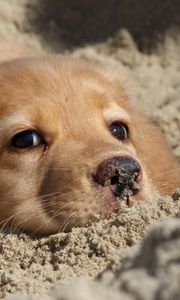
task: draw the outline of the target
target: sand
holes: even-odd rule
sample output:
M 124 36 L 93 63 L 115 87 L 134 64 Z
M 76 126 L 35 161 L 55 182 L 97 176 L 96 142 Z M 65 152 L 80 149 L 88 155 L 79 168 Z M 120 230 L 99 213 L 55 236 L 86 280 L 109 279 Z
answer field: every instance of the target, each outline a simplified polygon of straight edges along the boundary
M 13 299 L 77 300 L 126 299 L 180 299 L 180 270 L 179 266 L 180 256 L 180 190 L 178 190 L 173 195 L 156 199 L 151 203 L 146 203 L 130 208 L 126 208 L 118 215 L 114 215 L 108 220 L 101 221 L 88 227 L 74 229 L 69 233 L 62 233 L 46 237 L 37 238 L 23 234 L 0 233 L 0 298 Z M 164 132 L 178 160 L 180 161 L 180 36 L 179 28 L 180 18 L 180 7 L 178 1 L 164 1 L 162 6 L 160 1 L 153 1 L 152 5 L 146 0 L 131 9 L 132 1 L 110 1 L 102 5 L 103 1 L 84 1 L 80 5 L 78 1 L 0 0 L 0 39 L 22 46 L 25 46 L 39 53 L 64 52 L 76 57 L 81 57 L 127 74 L 136 105 L 146 113 Z

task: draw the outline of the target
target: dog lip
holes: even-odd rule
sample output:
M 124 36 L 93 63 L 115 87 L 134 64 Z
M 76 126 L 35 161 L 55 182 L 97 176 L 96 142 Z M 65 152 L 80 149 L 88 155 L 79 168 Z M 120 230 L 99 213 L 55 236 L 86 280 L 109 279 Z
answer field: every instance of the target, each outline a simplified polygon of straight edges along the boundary
M 104 218 L 111 216 L 113 213 L 117 213 L 119 211 L 120 207 L 119 203 L 116 198 L 112 195 L 113 196 L 109 198 L 104 205 L 103 204 L 100 210 L 100 215 Z

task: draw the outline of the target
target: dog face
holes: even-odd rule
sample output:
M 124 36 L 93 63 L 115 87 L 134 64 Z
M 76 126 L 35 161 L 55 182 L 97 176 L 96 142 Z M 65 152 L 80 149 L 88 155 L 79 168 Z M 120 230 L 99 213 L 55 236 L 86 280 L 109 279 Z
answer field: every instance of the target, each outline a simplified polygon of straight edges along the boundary
M 9 225 L 13 228 L 26 230 L 46 234 L 69 229 L 73 226 L 81 226 L 87 224 L 91 221 L 107 217 L 114 212 L 118 211 L 124 204 L 129 206 L 137 202 L 151 200 L 157 191 L 162 193 L 169 192 L 179 183 L 179 176 L 176 165 L 164 140 L 158 130 L 154 127 L 141 115 L 137 111 L 128 97 L 121 83 L 113 74 L 83 62 L 75 62 L 59 56 L 54 56 L 47 58 L 19 59 L 1 64 L 0 71 L 0 188 L 1 195 L 0 210 L 0 219 L 2 226 Z M 167 179 L 168 172 L 171 168 L 171 177 Z

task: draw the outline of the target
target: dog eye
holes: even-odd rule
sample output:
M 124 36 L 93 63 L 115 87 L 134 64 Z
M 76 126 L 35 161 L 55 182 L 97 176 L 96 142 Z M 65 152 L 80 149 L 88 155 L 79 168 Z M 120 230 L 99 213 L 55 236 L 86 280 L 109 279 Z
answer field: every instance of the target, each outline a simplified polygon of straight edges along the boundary
M 112 135 L 116 138 L 120 140 L 127 140 L 129 137 L 129 132 L 128 128 L 125 124 L 119 123 L 114 123 L 110 125 L 109 129 Z
M 42 137 L 35 131 L 24 131 L 17 134 L 13 137 L 11 145 L 16 148 L 24 149 L 26 148 L 35 147 L 44 144 L 44 141 Z

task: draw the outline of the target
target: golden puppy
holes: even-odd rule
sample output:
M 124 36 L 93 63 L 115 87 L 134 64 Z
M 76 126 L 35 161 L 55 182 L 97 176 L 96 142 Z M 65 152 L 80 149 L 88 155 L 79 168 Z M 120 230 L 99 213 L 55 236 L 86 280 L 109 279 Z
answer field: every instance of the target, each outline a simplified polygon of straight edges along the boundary
M 1 227 L 11 226 L 11 228 L 47 234 L 70 229 L 73 226 L 82 226 L 93 220 L 107 217 L 112 213 L 118 211 L 122 204 L 130 205 L 142 201 L 150 201 L 158 191 L 162 194 L 169 193 L 180 183 L 180 176 L 178 167 L 166 143 L 159 130 L 151 124 L 137 111 L 122 85 L 121 81 L 111 73 L 87 63 L 73 60 L 57 55 L 41 58 L 20 58 L 9 60 L 13 55 L 20 56 L 19 52 L 14 54 L 11 50 L 6 55 L 0 65 L 0 192 L 1 196 L 0 207 L 0 217 Z

